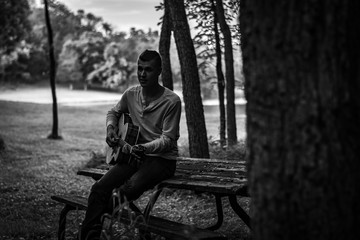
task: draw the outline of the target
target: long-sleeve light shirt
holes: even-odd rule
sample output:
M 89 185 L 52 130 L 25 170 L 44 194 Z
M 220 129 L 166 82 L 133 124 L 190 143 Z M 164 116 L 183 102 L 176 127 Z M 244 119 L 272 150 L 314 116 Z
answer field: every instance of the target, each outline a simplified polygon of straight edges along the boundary
M 108 113 L 106 119 L 106 126 L 110 125 L 114 126 L 118 123 L 121 113 L 129 113 L 131 117 L 133 124 L 139 127 L 140 131 L 139 138 L 137 143 L 146 147 L 146 151 L 145 154 L 152 156 L 158 156 L 167 159 L 175 160 L 178 155 L 177 141 L 179 138 L 179 128 L 181 112 L 181 101 L 178 95 L 166 88 L 163 94 L 157 99 L 153 101 L 147 106 L 143 103 L 144 101 L 141 92 L 141 86 L 135 86 L 137 87 L 132 87 L 125 91 L 121 99 Z

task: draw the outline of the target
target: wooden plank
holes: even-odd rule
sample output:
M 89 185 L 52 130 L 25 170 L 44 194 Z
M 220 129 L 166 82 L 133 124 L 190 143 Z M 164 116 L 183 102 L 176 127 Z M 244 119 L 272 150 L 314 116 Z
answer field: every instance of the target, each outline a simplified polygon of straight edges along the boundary
M 205 174 L 196 174 L 188 175 L 176 174 L 175 177 L 179 177 L 184 179 L 188 179 L 194 181 L 203 181 L 214 182 L 224 184 L 229 183 L 233 183 L 242 184 L 247 183 L 247 179 L 243 177 L 235 178 L 234 178 L 231 176 L 222 176 L 217 175 L 217 176 Z
M 232 160 L 220 159 L 213 159 L 199 158 L 181 157 L 177 157 L 177 161 L 180 162 L 190 162 L 197 163 L 195 162 L 210 163 L 223 163 L 232 165 L 233 164 L 241 164 L 245 165 L 246 163 L 246 161 L 237 159 Z M 99 156 L 98 159 L 105 162 L 105 156 Z
M 107 170 L 93 168 L 90 168 L 86 169 L 82 169 L 77 172 L 77 175 L 88 176 L 86 177 L 91 177 L 96 180 L 100 179 L 107 171 Z
M 213 175 L 208 173 L 196 174 L 192 174 L 188 172 L 187 174 L 177 172 L 175 176 L 167 180 L 163 181 L 160 185 L 164 187 L 174 188 L 179 189 L 187 189 L 197 191 L 213 193 L 222 194 L 232 194 L 237 195 L 248 196 L 247 189 L 247 178 L 243 177 L 236 177 L 224 175 Z M 91 177 L 95 179 L 99 179 L 105 174 L 107 170 L 97 169 L 91 168 L 93 169 L 85 169 L 78 171 L 79 175 L 87 176 Z
M 237 166 L 241 166 L 246 167 L 246 164 L 242 162 L 224 162 L 227 160 L 222 160 L 222 162 L 212 162 L 190 161 L 177 161 L 177 164 L 180 165 L 187 165 L 194 166 L 192 165 L 209 166 L 226 166 L 230 167 Z
M 215 172 L 213 171 L 222 172 L 241 172 L 245 174 L 247 173 L 246 168 L 240 166 L 236 167 L 226 167 L 228 168 L 221 166 L 183 166 L 179 165 L 178 167 L 177 165 L 177 170 L 183 170 L 200 171 L 204 171 Z
M 198 228 L 197 227 L 175 222 L 169 220 L 156 217 L 150 216 L 147 223 L 139 221 L 134 224 L 138 228 L 158 234 L 168 238 L 177 239 L 190 239 L 190 237 L 194 237 L 196 239 L 209 239 L 222 239 L 226 240 L 228 238 L 223 235 L 209 230 Z M 85 197 L 73 195 L 62 195 L 60 196 L 51 196 L 52 199 L 61 203 L 69 205 L 79 209 L 80 210 L 87 210 L 87 200 Z M 122 209 L 120 216 L 120 221 L 126 224 L 130 224 L 129 215 L 128 210 Z
M 246 172 L 241 169 L 222 170 L 216 169 L 211 170 L 203 169 L 199 169 L 195 170 L 191 169 L 187 169 L 179 168 L 181 169 L 177 169 L 176 174 L 189 175 L 199 175 L 217 176 L 226 178 L 230 178 L 232 177 L 236 179 L 237 178 L 241 179 L 241 181 L 243 181 L 242 179 L 246 178 Z M 94 168 L 90 168 L 88 169 L 82 169 L 78 171 L 77 175 L 89 176 L 91 177 L 96 176 L 100 177 L 107 172 L 107 170 Z
M 181 157 L 177 157 L 178 162 L 179 161 L 190 162 L 199 162 L 216 163 L 221 163 L 232 164 L 237 163 L 246 165 L 246 161 L 242 160 L 233 160 L 217 159 L 213 159 L 197 158 Z
M 87 199 L 86 197 L 71 195 L 65 195 L 57 196 L 59 195 L 50 196 L 52 197 L 50 198 L 58 202 L 72 206 L 80 210 L 86 210 L 87 208 Z
M 239 176 L 234 177 L 234 175 L 221 174 L 205 172 L 199 173 L 193 173 L 184 171 L 180 171 L 175 174 L 176 179 L 181 179 L 186 180 L 188 179 L 194 181 L 198 180 L 199 181 L 204 181 L 220 183 L 224 182 L 225 183 L 238 183 L 243 184 L 247 182 L 247 178 L 241 175 Z M 92 168 L 90 169 L 85 169 L 79 170 L 77 174 L 80 175 L 87 176 L 95 178 L 99 178 L 103 176 L 107 171 L 107 170 Z
M 208 177 L 216 178 L 219 177 L 221 178 L 236 179 L 234 180 L 239 179 L 242 181 L 244 181 L 242 179 L 247 179 L 247 178 L 246 174 L 239 172 L 226 172 L 212 171 L 214 172 L 208 171 L 200 171 L 182 170 L 177 170 L 175 173 L 175 175 L 181 175 L 185 177 L 187 176 L 190 177 L 195 175 L 201 177 L 201 176 Z
M 202 163 L 196 162 L 194 163 L 189 162 L 185 163 L 178 163 L 177 166 L 177 170 L 179 170 L 186 169 L 195 171 L 196 170 L 219 171 L 223 171 L 228 172 L 226 171 L 233 172 L 242 172 L 246 173 L 246 168 L 247 167 L 242 164 L 231 164 L 233 165 L 225 164 L 216 164 Z M 109 170 L 112 166 L 107 164 L 102 164 L 96 167 L 96 168 L 105 170 Z
M 164 181 L 159 184 L 160 187 L 165 187 L 179 189 L 184 189 L 210 193 L 217 194 L 233 195 L 237 195 L 245 197 L 249 196 L 248 191 L 247 184 L 229 183 L 224 184 L 206 181 L 192 181 L 188 179 L 180 178 L 173 177 Z

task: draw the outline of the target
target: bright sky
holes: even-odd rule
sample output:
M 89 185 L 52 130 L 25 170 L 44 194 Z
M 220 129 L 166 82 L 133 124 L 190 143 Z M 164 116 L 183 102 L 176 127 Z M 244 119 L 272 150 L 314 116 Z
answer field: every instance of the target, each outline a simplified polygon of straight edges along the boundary
M 161 0 L 57 0 L 66 5 L 69 9 L 75 13 L 80 9 L 84 10 L 86 14 L 90 12 L 98 16 L 102 17 L 104 21 L 109 23 L 114 26 L 116 31 L 128 31 L 132 27 L 145 30 L 146 31 L 150 28 L 153 30 L 160 30 L 160 26 L 156 26 L 164 12 L 162 11 L 156 11 L 154 6 L 160 5 Z

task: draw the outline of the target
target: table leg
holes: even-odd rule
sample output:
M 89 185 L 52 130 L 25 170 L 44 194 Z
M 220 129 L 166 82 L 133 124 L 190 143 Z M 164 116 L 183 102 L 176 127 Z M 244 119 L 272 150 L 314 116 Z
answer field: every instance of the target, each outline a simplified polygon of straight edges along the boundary
M 131 201 L 130 203 L 129 201 L 129 208 L 133 211 L 137 213 L 142 214 L 141 210 L 139 209 L 135 203 Z
M 212 230 L 216 230 L 220 228 L 223 222 L 223 210 L 221 196 L 217 195 L 215 195 L 216 203 L 217 213 L 218 219 L 216 224 L 207 228 L 207 229 Z
M 232 208 L 236 213 L 251 230 L 251 220 L 249 216 L 238 203 L 237 200 L 236 195 L 230 195 L 229 197 L 229 201 Z
M 145 219 L 146 223 L 149 220 L 150 214 L 151 211 L 161 193 L 163 189 L 164 188 L 160 188 L 157 186 L 154 194 L 151 196 L 149 201 L 147 205 L 144 210 L 143 215 Z M 147 240 L 151 240 L 151 233 L 147 231 L 143 230 L 140 230 L 141 238 Z
M 161 193 L 163 189 L 163 188 L 156 187 L 156 191 L 155 192 L 151 197 L 144 211 L 144 215 L 146 220 L 148 220 L 148 218 L 152 209 Z
M 73 206 L 66 204 L 62 210 L 61 209 L 59 222 L 58 235 L 58 240 L 64 240 L 65 238 L 66 220 L 67 215 L 69 211 L 74 210 L 76 209 Z

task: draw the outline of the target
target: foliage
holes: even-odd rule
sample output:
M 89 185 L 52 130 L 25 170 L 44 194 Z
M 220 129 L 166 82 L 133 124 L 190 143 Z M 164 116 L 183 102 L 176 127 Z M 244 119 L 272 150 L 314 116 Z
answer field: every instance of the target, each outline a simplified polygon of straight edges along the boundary
M 24 80 L 28 82 L 30 78 L 28 72 L 28 67 L 27 63 L 30 56 L 30 52 L 29 45 L 24 42 L 22 42 L 16 46 L 14 50 L 9 54 L 5 54 L 1 56 L 1 62 L 2 70 L 1 75 L 2 81 L 10 81 L 14 76 L 17 81 L 19 81 Z
M 77 16 L 73 13 L 63 4 L 57 1 L 51 0 L 49 3 L 49 9 L 51 24 L 53 30 L 54 38 L 54 42 L 55 56 L 57 57 L 61 50 L 63 43 L 68 39 L 78 35 L 81 31 L 81 26 Z M 46 29 L 44 12 L 43 8 L 34 8 L 29 18 L 32 26 L 32 32 L 27 41 L 34 44 L 34 46 L 40 47 L 44 47 L 47 43 L 47 33 Z
M 48 57 L 47 34 L 45 24 L 45 20 L 43 8 L 40 8 L 33 4 L 32 6 L 31 13 L 28 18 L 29 28 L 32 26 L 27 36 L 22 35 L 22 38 L 26 45 L 29 51 L 29 54 L 23 58 L 21 64 L 18 57 L 21 50 L 19 47 L 14 46 L 12 49 L 13 53 L 9 51 L 9 56 L 5 56 L 1 63 L 3 75 L 3 79 L 7 79 L 7 76 L 16 77 L 17 80 L 21 80 L 20 76 L 24 75 L 30 75 L 33 80 L 44 78 L 48 73 L 48 61 L 43 61 Z M 49 0 L 49 9 L 51 22 L 54 35 L 54 42 L 55 56 L 57 60 L 63 48 L 64 43 L 71 39 L 79 39 L 82 34 L 87 31 L 102 35 L 111 33 L 112 26 L 102 20 L 102 18 L 89 13 L 85 14 L 85 12 L 81 10 L 76 14 L 72 12 L 63 4 L 55 0 Z M 79 78 L 79 74 L 76 70 L 75 72 L 70 72 L 71 78 Z M 87 68 L 88 64 L 85 66 L 78 65 L 74 68 L 81 67 Z M 16 6 L 10 6 L 13 11 L 17 10 Z M 11 1 L 15 3 L 26 2 L 28 1 Z M 9 63 L 8 59 L 12 59 Z M 116 35 L 118 37 L 121 33 Z M 7 69 L 11 70 L 10 73 Z
M 217 82 L 213 80 L 216 79 L 215 62 L 216 53 L 215 52 L 215 39 L 214 22 L 215 0 L 211 1 L 188 0 L 185 2 L 187 9 L 187 13 L 190 20 L 195 21 L 195 35 L 193 38 L 194 44 L 196 48 L 198 61 L 200 62 L 199 66 L 200 76 L 204 86 L 202 90 L 205 97 L 208 93 L 206 91 L 207 85 L 212 87 Z M 240 31 L 236 16 L 238 15 L 239 5 L 239 1 L 226 0 L 228 1 L 223 1 L 224 5 L 224 12 L 226 20 L 230 28 L 235 45 L 239 46 L 240 42 Z M 236 80 L 238 86 L 243 87 L 243 79 L 241 70 L 242 66 L 239 48 L 234 48 L 234 63 L 236 72 L 236 76 L 240 76 Z M 222 34 L 221 37 L 221 46 L 224 47 Z
M 82 75 L 80 63 L 78 57 L 79 59 L 79 54 L 77 50 L 74 46 L 75 45 L 73 41 L 69 40 L 68 41 L 64 43 L 62 50 L 62 51 L 59 56 L 59 61 L 57 71 L 57 76 L 56 78 L 58 82 L 64 82 L 69 81 L 74 82 L 79 81 L 82 79 Z
M 91 84 L 99 84 L 107 88 L 118 88 L 120 87 L 122 91 L 129 87 L 129 77 L 135 66 L 129 63 L 128 62 L 121 50 L 119 45 L 114 42 L 110 42 L 105 48 L 104 53 L 104 59 L 105 61 L 99 64 L 95 65 L 95 69 L 86 76 L 86 81 Z
M 146 33 L 144 31 L 133 28 L 131 30 L 130 37 L 126 38 L 120 33 L 114 35 L 114 37 L 104 36 L 100 33 L 96 32 L 85 32 L 77 39 L 68 40 L 64 45 L 59 58 L 58 77 L 58 81 L 81 81 L 110 88 L 125 90 L 130 84 L 134 83 L 134 76 L 137 59 L 139 52 L 149 48 L 155 49 L 159 41 L 157 32 L 150 31 Z
M 11 61 L 2 61 L 1 64 L 4 70 L 4 75 L 3 80 L 21 81 L 21 80 L 30 78 L 34 81 L 41 79 L 47 76 L 49 72 L 48 52 L 47 39 L 47 33 L 45 23 L 44 11 L 43 8 L 35 8 L 35 5 L 32 5 L 31 13 L 27 19 L 31 31 L 26 36 L 22 36 L 22 43 L 11 50 L 13 51 L 2 57 L 4 59 L 11 59 Z M 60 47 L 65 39 L 75 34 L 76 26 L 75 16 L 68 10 L 66 6 L 56 1 L 49 1 L 49 8 L 54 35 L 54 41 L 55 55 L 58 55 Z M 24 48 L 26 45 L 27 55 L 20 55 Z M 11 1 L 17 3 L 28 1 Z M 12 9 L 17 10 L 14 6 Z M 23 66 L 20 69 L 19 66 Z
M 79 53 L 80 53 L 79 58 L 81 65 L 81 69 L 84 77 L 88 74 L 93 70 L 95 65 L 103 61 L 103 54 L 105 42 L 103 40 L 100 36 L 91 32 L 86 32 L 84 38 L 80 38 L 79 44 L 81 45 L 76 46 Z
M 51 18 L 51 22 L 54 34 L 54 40 L 56 56 L 61 52 L 62 46 L 68 39 L 76 39 L 80 37 L 84 32 L 96 32 L 102 34 L 110 34 L 112 28 L 111 24 L 103 21 L 102 18 L 95 15 L 91 13 L 87 13 L 83 10 L 79 10 L 76 14 L 69 10 L 67 6 L 60 2 L 55 0 L 49 0 L 49 10 Z M 39 45 L 46 44 L 44 37 L 47 34 L 45 30 L 45 21 L 42 8 L 34 8 L 29 19 L 33 27 L 32 32 L 33 33 L 32 38 L 28 41 L 36 43 Z
M 49 7 L 50 15 L 54 36 L 54 47 L 57 66 L 57 80 L 61 82 L 68 81 L 76 82 L 85 81 L 90 74 L 101 69 L 107 69 L 101 84 L 108 86 L 116 86 L 112 82 L 120 77 L 109 75 L 111 68 L 104 66 L 108 64 L 108 60 L 103 54 L 106 47 L 111 43 L 116 43 L 117 47 L 121 50 L 121 58 L 126 60 L 127 64 L 127 69 L 116 70 L 115 73 L 122 73 L 122 78 L 127 78 L 128 82 L 123 87 L 136 82 L 136 76 L 133 70 L 134 63 L 136 63 L 139 52 L 146 48 L 158 49 L 159 35 L 158 31 L 145 30 L 133 28 L 129 29 L 129 33 L 123 32 L 115 32 L 113 26 L 105 21 L 101 17 L 80 9 L 76 12 L 72 12 L 66 5 L 56 0 L 49 0 Z M 0 64 L 0 73 L 2 76 L 2 80 L 9 79 L 12 81 L 36 81 L 48 77 L 49 71 L 49 64 L 47 60 L 48 53 L 47 38 L 44 15 L 42 6 L 31 4 L 31 10 L 27 20 L 30 28 L 27 34 L 21 37 L 29 52 L 27 55 L 23 55 L 19 59 L 19 54 L 21 46 L 15 45 L 12 50 L 16 53 L 11 53 L 2 60 Z M 204 98 L 212 98 L 216 92 L 214 85 L 214 65 L 212 60 L 206 61 L 200 58 L 201 50 L 198 59 L 200 68 L 201 90 Z M 69 45 L 72 42 L 85 41 L 84 36 L 85 32 L 89 32 L 103 39 L 102 49 L 95 50 L 99 53 L 96 57 L 92 55 L 93 46 L 81 52 L 76 46 L 73 50 L 69 50 Z M 172 38 L 170 49 L 170 54 L 173 77 L 173 81 L 177 88 L 181 83 L 180 67 L 175 45 Z M 11 1 L 17 5 L 27 1 Z M 189 8 L 188 13 L 192 15 L 195 8 Z M 195 5 L 196 1 L 188 1 Z M 158 9 L 162 11 L 162 3 Z M 235 57 L 240 60 L 240 55 Z M 210 54 L 211 50 L 205 50 Z M 241 72 L 236 76 L 242 76 Z M 200 26 L 196 31 L 201 30 Z M 18 10 L 17 14 L 21 14 Z
M 206 46 L 206 48 L 210 52 L 203 51 L 198 55 L 204 57 L 209 57 L 214 56 L 215 43 L 214 30 L 214 14 L 215 1 L 186 0 L 186 4 L 188 16 L 190 20 L 194 20 L 196 22 L 195 29 L 197 30 L 194 38 L 194 42 L 199 48 L 201 45 Z M 239 26 L 236 21 L 239 9 L 239 1 L 227 0 L 223 1 L 224 7 L 224 12 L 226 20 L 230 28 L 233 37 L 239 45 L 240 41 L 240 35 Z
M 49 75 L 49 66 L 48 55 L 46 55 L 47 51 L 48 50 L 44 50 L 44 48 L 40 48 L 32 47 L 30 52 L 29 57 L 27 60 L 27 71 L 30 75 L 32 79 L 32 82 L 38 81 L 42 79 L 43 79 Z
M 20 41 L 24 39 L 30 27 L 27 17 L 29 14 L 29 5 L 27 1 L 0 0 L 0 26 L 1 30 L 0 35 L 0 54 L 2 50 L 7 53 L 10 53 Z

